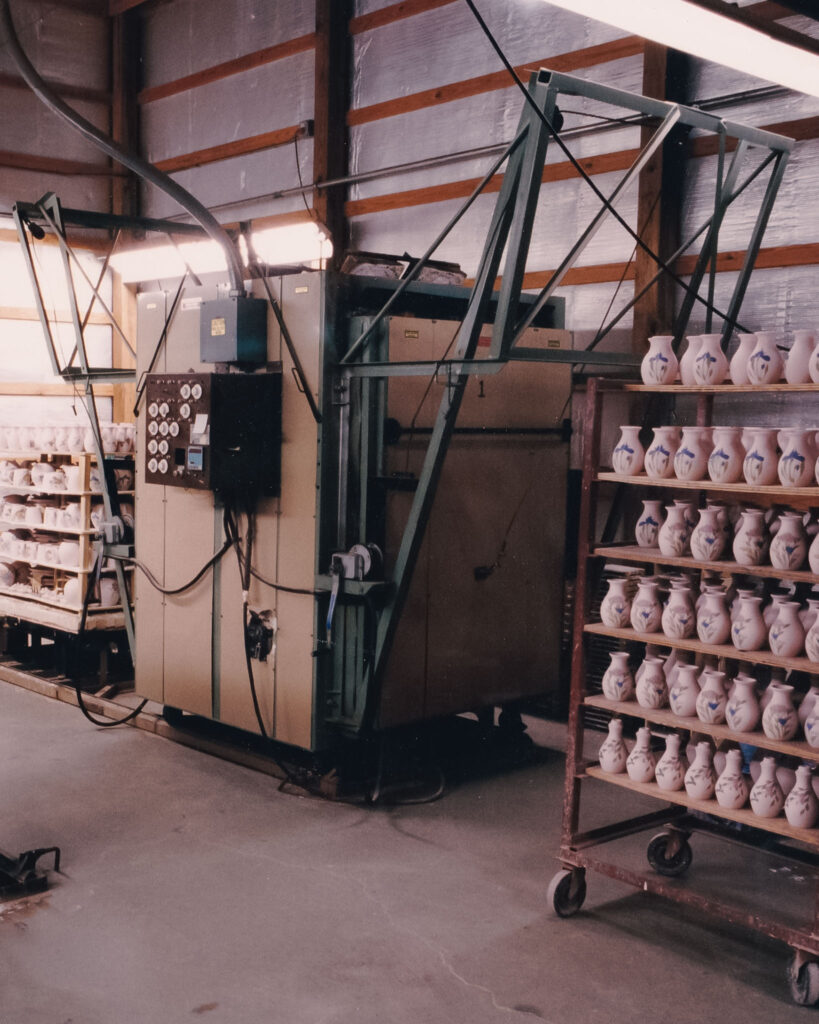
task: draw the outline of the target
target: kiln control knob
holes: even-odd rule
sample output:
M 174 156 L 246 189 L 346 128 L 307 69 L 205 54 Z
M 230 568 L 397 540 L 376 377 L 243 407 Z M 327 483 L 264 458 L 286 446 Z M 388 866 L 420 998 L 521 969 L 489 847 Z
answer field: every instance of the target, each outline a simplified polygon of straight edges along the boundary
M 191 396 L 193 399 L 198 401 L 202 396 L 203 390 L 201 384 L 195 383 L 191 389 Z
M 148 410 L 149 416 L 156 417 L 158 412 L 158 406 L 156 402 L 153 402 L 149 405 Z
M 151 455 L 155 455 L 158 449 L 157 441 L 153 437 L 148 444 L 148 450 Z
M 169 406 L 167 402 L 162 402 L 159 408 L 159 415 L 162 417 L 167 417 L 169 410 Z
M 160 455 L 167 455 L 169 449 L 169 445 L 167 440 L 164 439 L 160 441 L 158 448 Z
M 162 421 L 159 425 L 159 433 L 163 436 L 167 436 L 169 430 L 169 426 L 167 421 Z
M 184 383 L 180 389 L 180 394 L 183 400 L 189 399 L 191 394 L 191 388 L 188 383 Z
M 153 474 L 157 472 L 157 462 L 156 458 L 151 458 L 148 463 L 148 471 Z
M 178 421 L 172 421 L 169 426 L 169 432 L 171 436 L 175 438 L 179 435 L 180 429 Z
M 179 410 L 179 415 L 184 419 L 188 419 L 191 412 L 190 406 L 187 402 L 182 404 Z
M 148 431 L 151 436 L 156 436 L 158 429 L 158 425 L 156 421 L 152 420 L 148 425 Z
M 158 470 L 161 475 L 167 473 L 169 466 L 167 459 L 161 458 L 158 464 Z

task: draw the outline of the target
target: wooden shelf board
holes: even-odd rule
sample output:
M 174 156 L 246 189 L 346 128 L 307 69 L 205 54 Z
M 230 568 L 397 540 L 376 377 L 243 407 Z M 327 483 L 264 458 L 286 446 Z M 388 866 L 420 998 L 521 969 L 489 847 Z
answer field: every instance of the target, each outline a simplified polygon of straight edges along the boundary
M 736 743 L 743 743 L 801 759 L 819 761 L 819 749 L 812 748 L 804 741 L 796 740 L 786 741 L 770 739 L 760 730 L 742 733 L 732 730 L 725 724 L 711 724 L 702 722 L 698 717 L 683 718 L 674 714 L 669 708 L 649 709 L 642 706 L 635 701 L 614 701 L 599 695 L 587 695 L 583 705 L 646 720 L 664 726 L 712 736 L 717 739 L 726 739 Z
M 597 779 L 652 798 L 684 806 L 691 810 L 741 823 L 748 826 L 777 834 L 819 849 L 819 829 L 804 829 L 791 826 L 783 816 L 775 818 L 763 818 L 755 815 L 749 807 L 733 810 L 721 807 L 715 800 L 695 800 L 689 797 L 684 789 L 679 791 L 662 791 L 656 783 L 643 784 L 634 782 L 625 774 L 611 774 L 603 772 L 599 767 L 588 767 L 585 774 L 590 778 Z
M 12 617 L 70 633 L 78 633 L 81 617 L 81 609 L 43 598 L 35 594 L 25 595 L 10 593 L 0 589 L 0 617 Z M 85 627 L 88 630 L 124 629 L 124 616 L 122 610 L 117 607 L 92 606 L 88 610 Z
M 698 394 L 766 393 L 784 393 L 819 392 L 819 384 L 810 382 L 802 384 L 795 384 L 781 383 L 761 386 L 748 384 L 744 385 L 725 384 L 704 386 L 675 384 L 667 385 L 650 385 L 629 382 L 622 385 L 623 390 L 665 393 Z
M 819 506 L 819 487 L 794 488 L 777 485 L 760 486 L 746 483 L 720 484 L 710 480 L 682 481 L 674 477 L 659 479 L 651 478 L 644 474 L 636 476 L 627 476 L 608 471 L 601 471 L 595 476 L 596 481 L 616 483 L 642 487 L 661 488 L 676 490 L 705 491 L 748 499 L 752 501 L 763 500 L 770 502 L 801 507 Z
M 686 650 L 734 660 L 768 665 L 811 674 L 819 674 L 819 663 L 813 662 L 806 657 L 786 658 L 778 656 L 767 650 L 753 651 L 740 651 L 730 644 L 715 645 L 707 644 L 695 639 L 670 639 L 661 633 L 641 633 L 631 629 L 619 629 L 608 627 L 601 623 L 587 623 L 584 627 L 584 632 L 618 639 L 646 643 L 673 649 Z
M 597 546 L 592 554 L 599 557 L 644 563 L 649 563 L 720 572 L 735 575 L 746 575 L 761 576 L 778 579 L 789 579 L 802 582 L 819 584 L 819 577 L 808 569 L 796 570 L 786 570 L 778 569 L 771 565 L 745 566 L 733 561 L 699 561 L 690 557 L 663 556 L 657 548 L 645 548 L 634 545 L 623 545 Z

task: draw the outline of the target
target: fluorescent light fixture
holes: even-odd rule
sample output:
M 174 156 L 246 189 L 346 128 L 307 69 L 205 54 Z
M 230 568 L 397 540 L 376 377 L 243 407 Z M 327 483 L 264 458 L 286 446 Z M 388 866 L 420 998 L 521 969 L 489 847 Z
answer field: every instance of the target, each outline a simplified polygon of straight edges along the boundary
M 110 264 L 126 283 L 175 278 L 183 276 L 186 262 L 193 272 L 199 275 L 215 272 L 226 272 L 227 265 L 223 248 L 212 239 L 193 242 L 181 243 L 177 246 L 166 244 L 119 251 L 111 257 Z M 270 265 L 285 264 L 307 264 L 318 266 L 332 255 L 332 243 L 318 224 L 306 221 L 280 227 L 269 228 L 253 232 L 252 241 L 256 252 L 262 261 Z M 243 260 L 246 256 L 243 240 L 240 240 Z
M 550 0 L 549 4 L 613 26 L 703 59 L 776 83 L 805 94 L 819 97 L 819 56 L 768 36 L 762 32 L 716 13 L 680 0 Z

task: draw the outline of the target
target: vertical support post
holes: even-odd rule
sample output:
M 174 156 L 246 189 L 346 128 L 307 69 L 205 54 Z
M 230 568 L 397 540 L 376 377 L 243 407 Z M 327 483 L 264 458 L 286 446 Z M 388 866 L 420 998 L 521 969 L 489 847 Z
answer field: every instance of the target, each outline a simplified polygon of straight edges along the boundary
M 114 140 L 133 153 L 139 153 L 137 92 L 138 72 L 138 63 L 142 49 L 139 16 L 135 10 L 112 16 L 110 37 L 112 102 L 111 111 L 111 129 Z M 119 215 L 136 216 L 139 208 L 138 180 L 136 175 L 115 163 L 113 167 L 118 172 L 112 179 L 111 206 L 112 213 Z
M 316 0 L 315 13 L 316 36 L 315 59 L 313 163 L 313 181 L 317 183 L 347 175 L 348 134 L 346 125 L 349 91 L 350 43 L 348 28 L 351 12 L 351 0 Z M 330 188 L 314 189 L 313 206 L 318 219 L 328 230 L 334 249 L 334 267 L 339 267 L 347 242 L 347 224 L 344 210 L 345 186 L 339 185 Z

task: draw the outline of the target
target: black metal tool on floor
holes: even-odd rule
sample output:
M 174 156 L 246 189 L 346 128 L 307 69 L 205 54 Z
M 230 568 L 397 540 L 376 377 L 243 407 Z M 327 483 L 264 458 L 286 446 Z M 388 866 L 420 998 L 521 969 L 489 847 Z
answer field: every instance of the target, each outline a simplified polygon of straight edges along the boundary
M 45 891 L 48 887 L 48 872 L 38 869 L 37 863 L 43 856 L 50 853 L 54 855 L 53 871 L 60 872 L 60 849 L 56 846 L 26 851 L 15 857 L 0 850 L 0 901 Z

